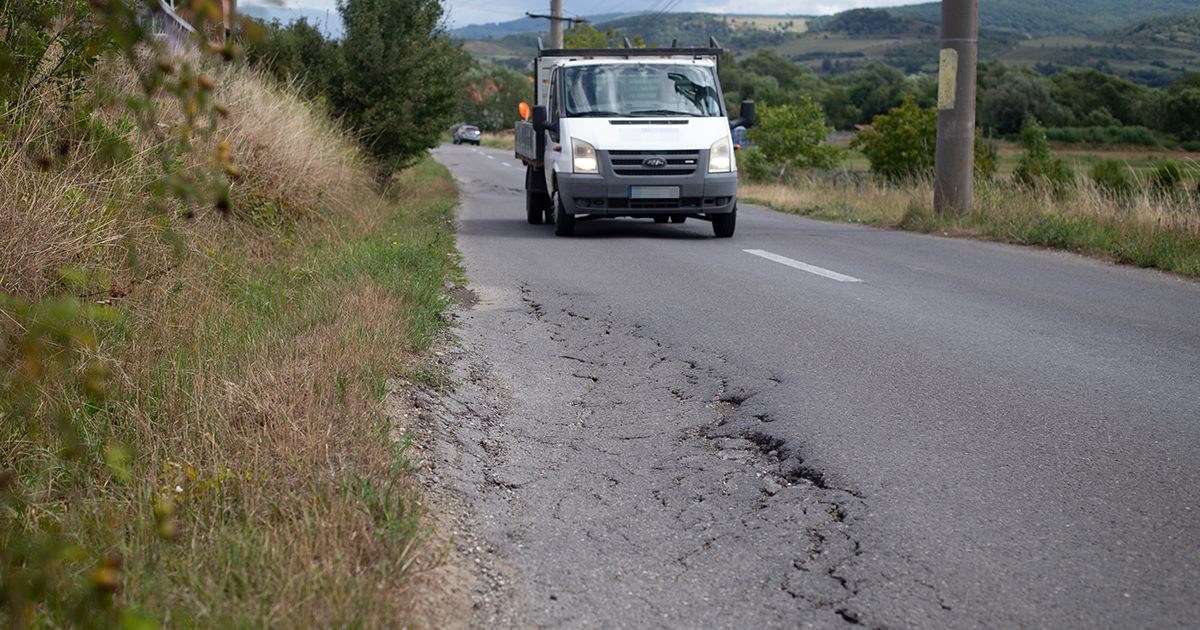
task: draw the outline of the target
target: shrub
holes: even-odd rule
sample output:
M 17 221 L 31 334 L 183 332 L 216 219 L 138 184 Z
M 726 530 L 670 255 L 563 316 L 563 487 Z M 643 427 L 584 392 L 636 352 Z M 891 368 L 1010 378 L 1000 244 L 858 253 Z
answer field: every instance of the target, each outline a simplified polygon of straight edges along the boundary
M 737 154 L 737 164 L 739 172 L 749 181 L 757 183 L 768 181 L 772 176 L 770 166 L 763 152 L 756 146 L 751 145 L 740 149 Z
M 1076 127 L 1048 128 L 1044 130 L 1048 140 L 1057 142 L 1103 144 L 1115 144 L 1141 146 L 1156 146 L 1161 143 L 1154 132 L 1146 127 L 1136 126 L 1093 126 L 1091 127 Z
M 1028 119 L 1021 133 L 1021 143 L 1028 152 L 1021 159 L 1013 174 L 1013 180 L 1026 188 L 1039 188 L 1047 185 L 1056 196 L 1062 197 L 1075 183 L 1074 174 L 1060 159 L 1052 157 L 1044 129 L 1035 119 Z
M 1155 195 L 1164 198 L 1173 198 L 1178 194 L 1184 179 L 1183 172 L 1178 162 L 1171 160 L 1164 160 L 1155 170 L 1150 180 L 1152 189 Z
M 872 172 L 885 180 L 895 183 L 931 177 L 933 173 L 937 130 L 937 113 L 933 108 L 923 109 L 918 107 L 913 96 L 905 96 L 902 106 L 892 109 L 889 114 L 877 115 L 869 128 L 859 133 L 851 143 L 851 147 L 861 150 L 870 162 Z
M 1133 193 L 1133 183 L 1127 171 L 1117 159 L 1110 159 L 1101 162 L 1092 167 L 1091 176 L 1103 196 L 1114 199 L 1126 199 Z
M 760 108 L 756 125 L 747 131 L 747 137 L 757 145 L 768 163 L 781 165 L 781 172 L 789 165 L 801 168 L 831 169 L 842 160 L 843 150 L 823 142 L 833 130 L 825 124 L 825 117 L 822 107 L 807 96 L 800 96 L 800 105 L 786 105 Z
M 937 137 L 937 113 L 935 108 L 918 108 L 912 96 L 905 98 L 903 105 L 886 115 L 876 116 L 870 128 L 859 133 L 851 143 L 851 147 L 859 149 L 870 159 L 872 172 L 890 182 L 896 183 L 930 177 L 934 174 Z M 974 145 L 974 170 L 976 177 L 984 179 L 991 177 L 995 172 L 998 147 L 995 141 L 985 139 L 977 130 Z

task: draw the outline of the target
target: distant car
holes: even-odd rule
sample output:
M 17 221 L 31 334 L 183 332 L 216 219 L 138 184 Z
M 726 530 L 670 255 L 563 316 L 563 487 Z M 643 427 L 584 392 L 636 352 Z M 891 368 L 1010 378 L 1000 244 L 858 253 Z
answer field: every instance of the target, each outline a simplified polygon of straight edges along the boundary
M 453 133 L 453 143 L 456 144 L 470 143 L 479 146 L 481 139 L 481 132 L 476 126 L 466 125 L 462 125 Z

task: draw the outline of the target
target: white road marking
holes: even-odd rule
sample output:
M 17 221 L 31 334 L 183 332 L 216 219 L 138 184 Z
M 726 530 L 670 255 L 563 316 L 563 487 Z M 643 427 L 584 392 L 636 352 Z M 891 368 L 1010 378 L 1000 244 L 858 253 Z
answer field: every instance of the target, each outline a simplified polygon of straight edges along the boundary
M 487 158 L 491 160 L 493 160 L 495 159 L 494 156 L 490 155 L 487 155 Z
M 832 279 L 841 282 L 863 282 L 862 280 L 826 269 L 798 261 L 762 250 L 756 250 L 748 249 L 743 251 L 747 253 L 810 273 Z
M 512 166 L 510 163 L 506 162 L 501 162 L 502 165 L 506 167 L 510 167 Z

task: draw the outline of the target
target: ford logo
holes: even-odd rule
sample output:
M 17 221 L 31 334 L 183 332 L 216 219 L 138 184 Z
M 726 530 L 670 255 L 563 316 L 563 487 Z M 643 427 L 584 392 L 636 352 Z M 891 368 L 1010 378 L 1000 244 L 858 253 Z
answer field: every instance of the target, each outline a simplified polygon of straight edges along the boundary
M 665 159 L 656 157 L 648 158 L 642 161 L 643 166 L 651 168 L 660 168 L 666 166 L 667 162 Z

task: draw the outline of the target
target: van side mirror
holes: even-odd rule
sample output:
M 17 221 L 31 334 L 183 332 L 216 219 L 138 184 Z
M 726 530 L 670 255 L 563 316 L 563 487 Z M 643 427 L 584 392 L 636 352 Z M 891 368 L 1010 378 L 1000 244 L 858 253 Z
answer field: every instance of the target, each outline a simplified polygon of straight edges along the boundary
M 548 115 L 546 105 L 536 105 L 531 108 L 531 120 L 533 127 L 536 132 L 541 133 L 548 129 L 547 120 Z
M 740 107 L 739 118 L 729 122 L 731 129 L 740 126 L 747 128 L 753 127 L 755 123 L 755 103 L 752 101 L 742 101 Z

